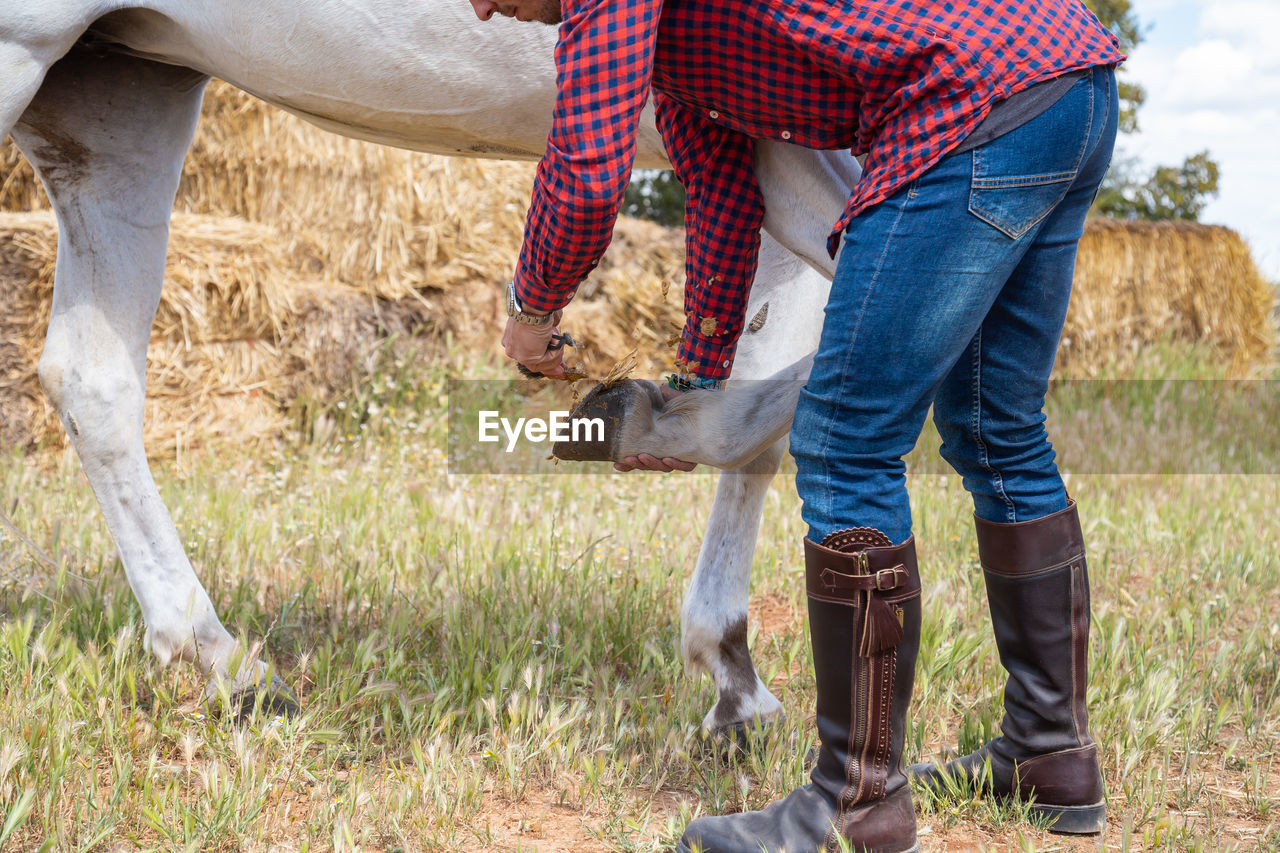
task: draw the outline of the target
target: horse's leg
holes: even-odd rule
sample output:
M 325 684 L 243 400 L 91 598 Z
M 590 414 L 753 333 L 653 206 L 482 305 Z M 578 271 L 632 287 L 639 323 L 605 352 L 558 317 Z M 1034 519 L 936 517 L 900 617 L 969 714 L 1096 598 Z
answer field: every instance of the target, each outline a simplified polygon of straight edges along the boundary
M 860 179 L 861 169 L 856 160 L 845 151 L 812 151 L 784 143 L 766 140 L 757 143 L 756 156 L 757 175 L 766 204 L 764 230 L 788 250 L 804 260 L 824 277 L 827 283 L 822 289 L 818 312 L 807 316 L 806 323 L 818 324 L 835 269 L 835 260 L 828 255 L 826 247 L 828 233 L 841 214 L 853 187 Z M 819 329 L 814 332 L 815 349 Z M 752 290 L 761 285 L 758 279 Z
M 0 42 L 0 111 L 0 142 L 2 142 L 36 93 L 47 68 L 25 45 L 9 42 Z
M 748 627 L 747 612 L 751 568 L 767 489 L 777 471 L 786 443 L 780 439 L 743 469 L 722 472 L 694 572 L 685 595 L 682 610 L 682 653 L 690 673 L 705 672 L 713 679 L 716 689 L 716 702 L 703 719 L 704 730 L 733 735 L 757 719 L 766 721 L 782 712 L 780 702 L 759 678 L 747 643 Z
M 194 130 L 207 77 L 192 70 L 76 47 L 50 69 L 38 93 L 13 130 L 14 139 L 43 179 L 60 223 L 52 314 L 39 370 L 40 381 L 65 426 L 105 516 L 146 623 L 148 645 L 163 664 L 175 658 L 195 661 L 210 679 L 211 697 L 227 674 L 230 662 L 241 657 L 237 642 L 222 625 L 189 560 L 148 468 L 142 434 L 146 350 L 163 280 L 169 220 L 184 157 Z M 263 664 L 243 662 L 229 686 L 237 694 L 263 683 Z M 287 693 L 279 683 L 271 694 L 286 703 Z
M 732 731 L 756 718 L 776 716 L 781 706 L 757 675 L 745 640 L 750 573 L 766 490 L 780 462 L 799 391 L 808 373 L 834 264 L 825 251 L 826 236 L 861 172 L 855 160 L 843 153 L 818 153 L 779 143 L 758 144 L 757 167 L 768 211 L 758 270 L 747 315 L 752 321 L 739 344 L 732 380 L 725 392 L 690 392 L 668 403 L 653 382 L 630 382 L 588 395 L 578 414 L 603 417 L 607 426 L 605 442 L 590 448 L 568 442 L 557 445 L 555 454 L 570 459 L 622 459 L 645 452 L 724 468 L 699 557 L 682 609 L 682 647 L 688 668 L 709 673 L 717 688 L 717 702 L 703 720 L 707 730 Z
M 604 425 L 602 442 L 556 441 L 552 452 L 562 459 L 580 461 L 605 460 L 620 461 L 643 454 L 680 459 L 730 471 L 745 467 L 787 434 L 801 387 L 807 377 L 821 327 L 819 320 L 831 282 L 799 257 L 763 233 L 759 266 L 746 316 L 752 320 L 741 338 L 731 380 L 723 391 L 692 391 L 667 400 L 656 382 L 632 379 L 608 388 L 597 386 L 575 407 L 574 418 L 599 419 Z
M 0 0 L 0 143 L 4 140 L 37 93 L 47 71 L 74 43 L 92 18 L 85 15 L 76 15 L 60 0 L 49 0 L 44 4 L 33 4 L 26 0 Z
M 757 675 L 747 642 L 747 612 L 751 569 L 767 491 L 787 445 L 781 434 L 766 449 L 736 468 L 721 473 L 694 574 L 691 578 L 682 609 L 682 651 L 690 672 L 707 672 L 715 683 L 718 699 L 702 721 L 704 729 L 730 735 L 738 734 L 755 719 L 768 720 L 781 712 L 781 704 Z M 736 389 L 719 393 L 765 405 L 772 399 L 776 422 L 785 429 L 809 363 L 803 355 L 816 346 L 819 317 L 829 282 L 766 235 L 763 240 L 759 271 L 748 314 L 755 319 L 742 339 L 734 371 Z M 775 373 L 778 360 L 799 359 L 780 379 L 753 381 Z M 721 438 L 723 447 L 738 433 L 731 422 L 728 429 L 712 428 L 709 433 Z M 738 424 L 752 421 L 752 416 L 743 411 L 735 415 Z M 719 407 L 722 416 L 732 408 Z

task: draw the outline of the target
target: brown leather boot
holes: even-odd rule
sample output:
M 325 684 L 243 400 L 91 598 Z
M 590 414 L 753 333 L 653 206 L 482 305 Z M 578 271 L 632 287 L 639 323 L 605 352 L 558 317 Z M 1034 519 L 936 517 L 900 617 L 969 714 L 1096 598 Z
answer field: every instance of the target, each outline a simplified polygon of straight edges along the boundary
M 920 637 L 920 585 L 913 538 L 895 547 L 882 532 L 868 528 L 855 528 L 831 534 L 819 545 L 805 539 L 808 606 L 817 690 L 816 713 L 820 747 L 810 783 L 760 811 L 692 821 L 679 842 L 677 853 L 760 853 L 808 853 L 838 850 L 841 837 L 858 853 L 914 853 L 919 850 L 913 804 L 902 761 L 906 719 Z
M 1008 673 L 1002 734 L 975 751 L 939 766 L 927 763 L 911 767 L 912 779 L 945 791 L 944 776 L 982 787 L 994 795 L 1034 801 L 1030 813 L 1047 819 L 1052 832 L 1071 834 L 1096 834 L 1105 827 L 1104 789 L 1095 744 L 1087 728 L 1086 690 L 1090 600 L 1083 539 L 1074 500 L 1063 511 L 1027 522 L 1003 524 L 976 519 L 979 553 L 987 588 L 995 638 L 1002 664 Z

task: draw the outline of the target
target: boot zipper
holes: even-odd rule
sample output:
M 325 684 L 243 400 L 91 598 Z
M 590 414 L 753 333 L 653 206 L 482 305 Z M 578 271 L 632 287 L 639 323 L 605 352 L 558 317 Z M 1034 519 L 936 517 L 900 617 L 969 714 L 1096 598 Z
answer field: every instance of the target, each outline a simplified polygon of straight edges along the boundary
M 855 689 L 855 718 L 850 740 L 850 777 L 848 784 L 853 793 L 852 802 L 859 802 L 862 798 L 865 778 L 862 752 L 867 742 L 869 719 L 869 704 L 868 700 L 870 673 L 869 660 L 855 656 L 857 671 L 857 685 Z
M 859 802 L 863 794 L 864 779 L 862 750 L 866 744 L 869 710 L 868 698 L 870 674 L 869 661 L 856 653 L 857 643 L 865 627 L 861 622 L 868 618 L 871 593 L 867 591 L 861 609 L 861 621 L 855 621 L 854 660 L 856 668 L 855 711 L 852 730 L 850 734 L 848 764 L 850 775 L 846 785 L 854 792 L 851 802 Z M 857 574 L 865 575 L 870 573 L 868 554 L 861 552 L 856 555 L 857 565 Z

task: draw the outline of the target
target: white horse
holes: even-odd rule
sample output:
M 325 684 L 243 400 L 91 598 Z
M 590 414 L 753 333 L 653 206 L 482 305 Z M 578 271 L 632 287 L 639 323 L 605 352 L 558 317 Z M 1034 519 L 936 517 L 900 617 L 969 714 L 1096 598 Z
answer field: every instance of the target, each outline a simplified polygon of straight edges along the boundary
M 9 132 L 42 178 L 61 228 L 51 320 L 39 369 L 40 381 L 69 435 L 103 511 L 146 622 L 148 646 L 163 664 L 176 659 L 198 662 L 215 692 L 222 684 L 243 699 L 266 687 L 269 700 L 288 704 L 288 691 L 278 681 L 267 687 L 263 663 L 234 664 L 243 654 L 214 611 L 151 477 L 142 442 L 144 366 L 150 330 L 161 291 L 171 208 L 207 80 L 214 75 L 331 131 L 400 147 L 467 156 L 537 159 L 544 148 L 554 94 L 553 29 L 500 20 L 478 23 L 465 0 L 0 0 L 0 139 Z M 630 388 L 626 434 L 612 439 L 612 458 L 646 452 L 725 468 L 683 611 L 683 653 L 690 668 L 711 674 L 718 697 L 703 724 L 716 730 L 777 714 L 781 705 L 756 675 L 746 643 L 748 581 L 765 490 L 780 461 L 798 382 L 795 389 L 771 396 L 752 390 L 689 394 L 667 408 L 651 384 Z M 848 152 L 821 154 L 779 143 L 761 143 L 756 158 L 768 211 L 761 259 L 748 316 L 769 305 L 764 328 L 744 336 L 733 373 L 734 378 L 805 374 L 833 269 L 823 243 L 860 171 Z M 666 161 L 650 115 L 641 134 L 638 166 L 661 167 Z

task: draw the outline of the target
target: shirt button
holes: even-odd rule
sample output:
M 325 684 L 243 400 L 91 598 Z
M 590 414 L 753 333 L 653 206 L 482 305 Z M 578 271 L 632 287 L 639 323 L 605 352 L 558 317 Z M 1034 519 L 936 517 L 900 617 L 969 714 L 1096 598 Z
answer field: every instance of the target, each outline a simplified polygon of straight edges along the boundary
M 726 361 L 722 362 L 722 366 L 726 368 L 730 367 L 730 363 L 727 359 Z
M 790 131 L 783 131 L 781 134 L 781 138 L 785 140 L 791 139 L 792 135 Z
M 709 112 L 709 117 L 714 120 L 720 118 L 720 113 L 714 109 Z

